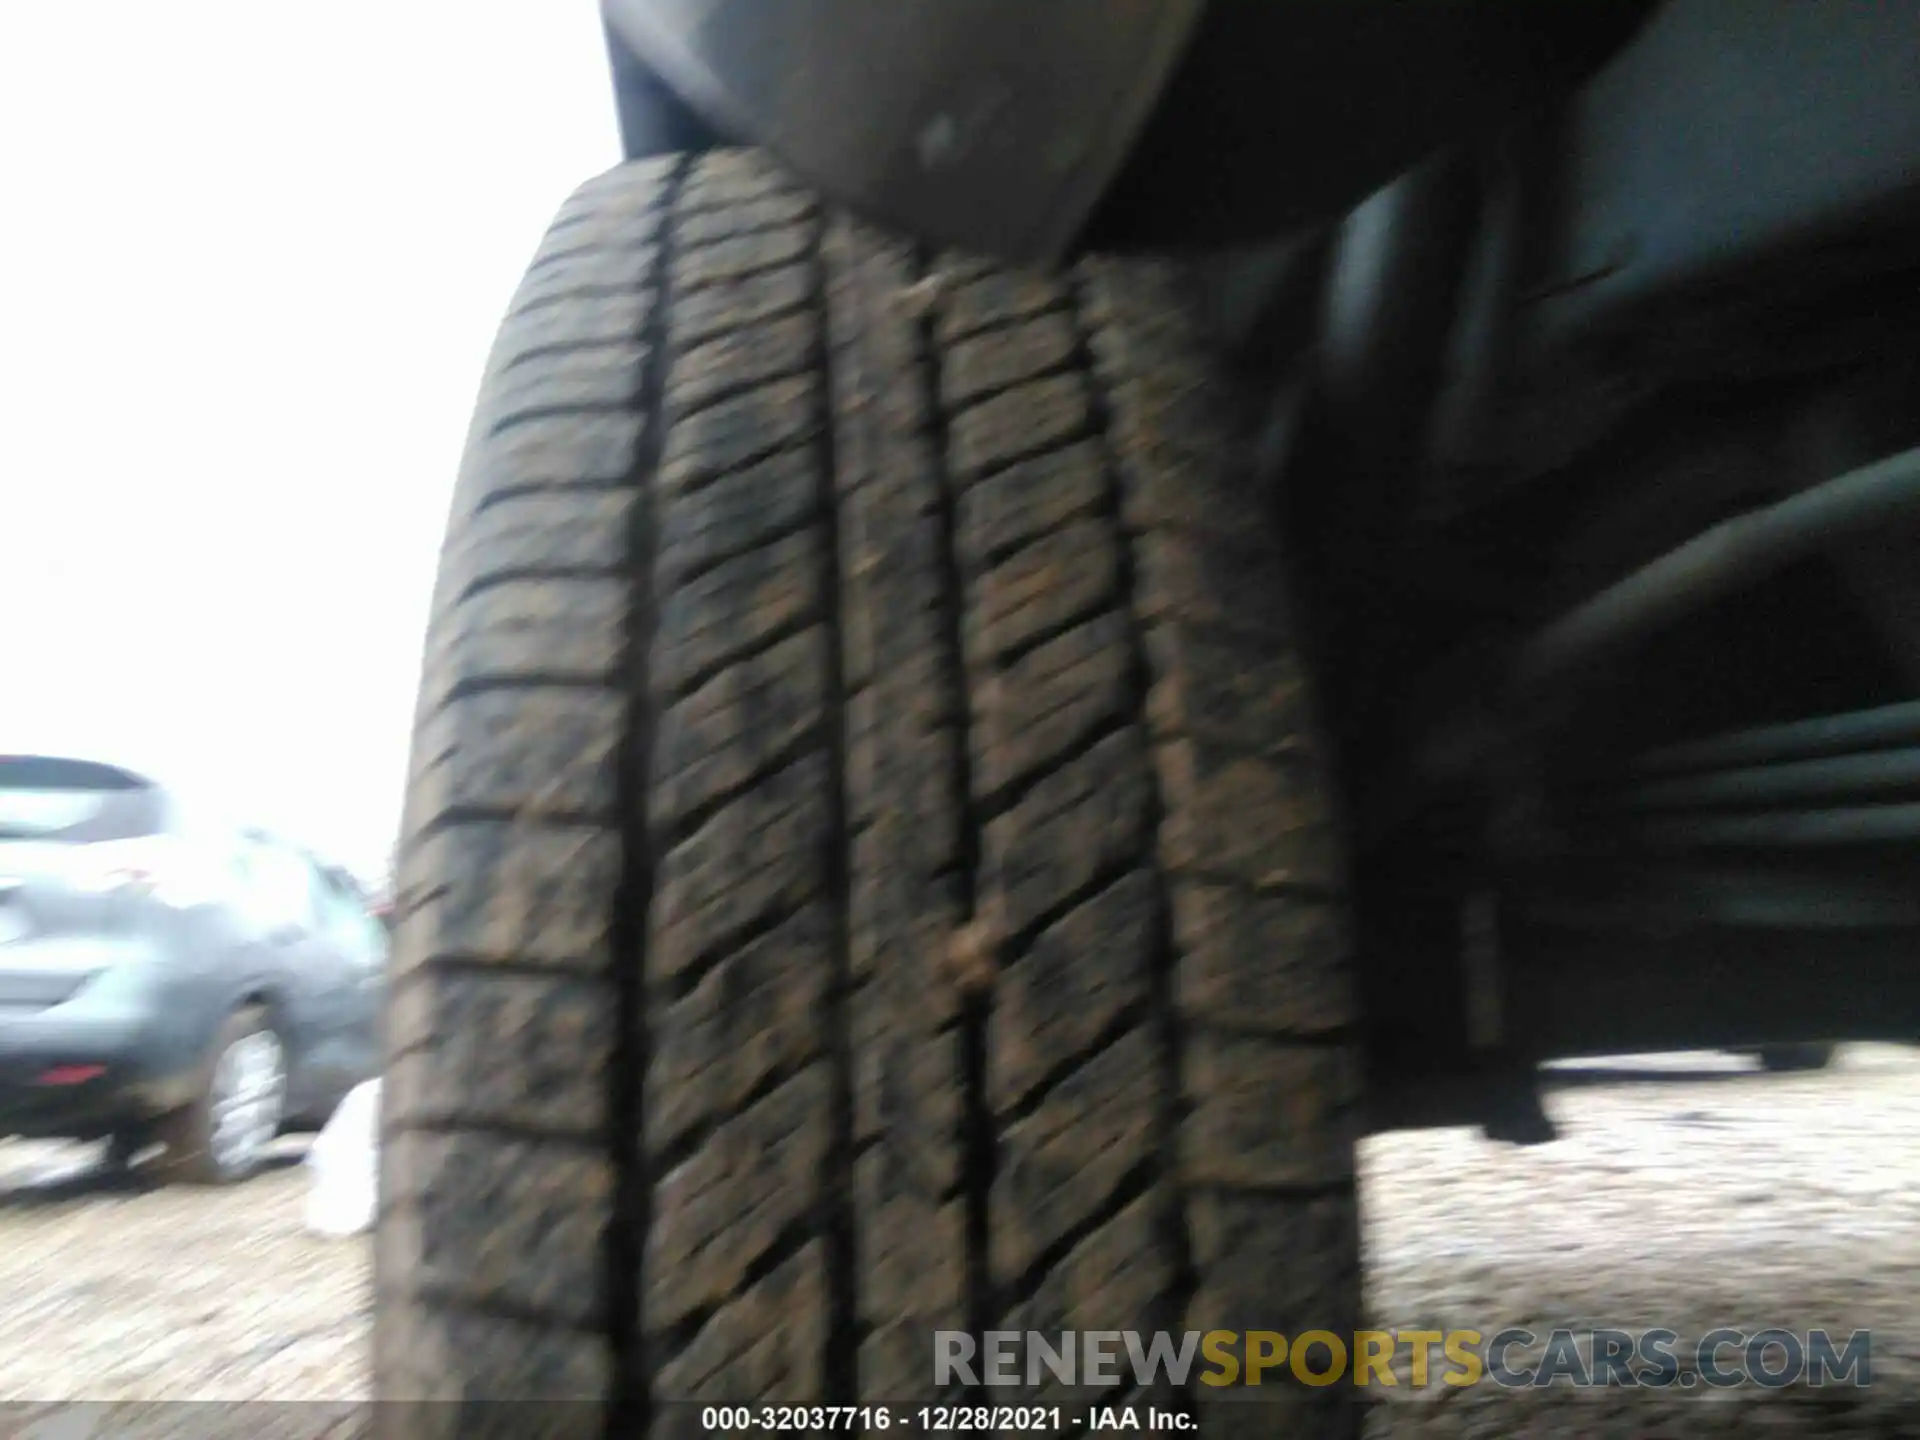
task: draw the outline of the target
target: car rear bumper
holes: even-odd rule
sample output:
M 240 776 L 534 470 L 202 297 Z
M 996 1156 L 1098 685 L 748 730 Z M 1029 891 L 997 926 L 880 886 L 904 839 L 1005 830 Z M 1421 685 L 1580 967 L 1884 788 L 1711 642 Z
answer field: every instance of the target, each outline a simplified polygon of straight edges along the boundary
M 0 1016 L 0 1136 L 87 1138 L 107 1133 L 120 1123 L 159 1115 L 189 1102 L 195 1092 L 195 1067 L 181 1067 L 153 1028 L 129 1020 L 64 1014 L 57 1008 L 41 1012 Z

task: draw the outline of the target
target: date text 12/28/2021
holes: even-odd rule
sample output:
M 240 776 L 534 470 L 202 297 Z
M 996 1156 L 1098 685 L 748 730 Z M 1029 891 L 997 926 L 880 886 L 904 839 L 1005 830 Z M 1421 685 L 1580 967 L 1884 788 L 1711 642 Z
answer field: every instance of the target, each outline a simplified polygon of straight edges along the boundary
M 937 1434 L 953 1432 L 1000 1433 L 1012 1430 L 1057 1433 L 1065 1429 L 1186 1431 L 1196 1426 L 1194 1417 L 1182 1411 L 1146 1406 L 1041 1407 L 1037 1406 L 705 1406 L 701 1413 L 701 1429 L 711 1432 L 865 1433 L 899 1431 L 909 1434 Z

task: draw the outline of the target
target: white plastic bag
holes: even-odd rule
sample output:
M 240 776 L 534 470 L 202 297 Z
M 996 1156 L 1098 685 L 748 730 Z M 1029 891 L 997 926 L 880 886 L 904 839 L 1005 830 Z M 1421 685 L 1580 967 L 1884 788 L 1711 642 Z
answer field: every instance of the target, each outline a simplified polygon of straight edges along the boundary
M 379 1079 L 357 1085 L 344 1099 L 311 1144 L 305 1161 L 311 1177 L 305 1208 L 305 1224 L 311 1231 L 336 1238 L 360 1234 L 373 1227 L 377 1203 Z

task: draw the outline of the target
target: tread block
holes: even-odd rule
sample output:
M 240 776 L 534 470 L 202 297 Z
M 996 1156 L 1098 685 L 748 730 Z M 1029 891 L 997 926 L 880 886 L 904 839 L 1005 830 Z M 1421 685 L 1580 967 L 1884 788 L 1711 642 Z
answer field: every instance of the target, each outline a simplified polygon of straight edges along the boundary
M 934 940 L 937 926 L 906 923 L 898 932 L 900 954 L 887 956 L 886 980 L 892 995 L 880 996 L 869 990 L 856 997 L 853 1009 L 855 1136 L 858 1141 L 884 1140 L 873 1162 L 882 1193 L 942 1201 L 960 1181 L 960 1158 L 953 1140 L 960 1122 L 962 1093 L 960 1040 L 956 1031 L 940 1028 L 954 1008 L 935 974 L 920 975 L 915 962 L 934 968 L 933 956 L 917 954 L 914 939 Z
M 510 317 L 502 326 L 487 384 L 489 397 L 496 393 L 494 386 L 520 368 L 543 367 L 564 350 L 589 350 L 637 343 L 659 302 L 658 292 L 651 287 L 613 295 L 541 306 Z M 572 263 L 572 256 L 555 264 Z
M 800 447 L 819 437 L 823 423 L 816 404 L 821 388 L 819 376 L 808 374 L 778 380 L 680 419 L 665 436 L 657 484 L 663 494 L 690 489 L 767 458 L 777 451 Z
M 811 1242 L 718 1310 L 683 1348 L 662 1363 L 654 1387 L 655 1399 L 743 1403 L 765 1400 L 791 1404 L 824 1402 L 819 1366 L 827 1313 L 827 1286 L 823 1246 Z M 712 1433 L 701 1427 L 699 1409 L 677 1406 L 655 1416 L 654 1434 L 674 1440 Z
M 403 908 L 395 948 L 399 969 L 441 955 L 604 972 L 613 962 L 607 939 L 611 905 L 621 874 L 622 847 L 618 833 L 598 826 L 473 821 L 446 826 L 413 841 L 402 856 L 400 895 Z
M 882 810 L 900 806 L 925 822 L 923 832 L 903 837 L 930 875 L 954 856 L 955 807 L 948 745 L 959 740 L 947 727 L 952 706 L 945 677 L 934 654 L 924 651 L 919 657 L 882 668 L 867 688 L 846 700 L 848 819 L 853 826 L 868 826 Z
M 626 569 L 630 547 L 629 526 L 636 493 L 630 489 L 515 493 L 477 512 L 469 523 L 466 533 L 450 546 L 442 563 L 468 588 L 505 575 L 544 571 L 603 571 L 613 575 Z
M 387 1042 L 392 1056 L 385 1078 L 389 1123 L 405 1126 L 493 1125 L 581 1136 L 599 1135 L 607 1124 L 607 1077 L 616 1052 L 616 996 L 610 984 L 584 978 L 482 973 L 422 967 L 393 988 L 387 1015 Z
M 442 637 L 429 656 L 423 690 L 430 701 L 443 698 L 457 685 L 563 680 L 586 683 L 610 681 L 619 672 L 623 656 L 629 587 L 620 580 L 571 577 L 533 578 L 513 577 L 468 595 L 449 608 L 440 627 Z
M 709 209 L 724 209 L 754 203 L 774 194 L 791 193 L 794 187 L 790 176 L 776 163 L 754 150 L 709 151 L 691 165 L 676 203 L 676 214 L 687 215 Z
M 1085 436 L 1094 424 L 1091 391 L 1083 375 L 1067 374 L 1036 381 L 996 396 L 955 417 L 950 428 L 950 460 L 956 477 L 966 484 L 976 480 L 985 473 L 1029 455 L 1041 453 Z
M 1218 756 L 1187 740 L 1173 740 L 1154 747 L 1166 812 L 1159 832 L 1164 863 L 1175 873 L 1232 880 L 1256 890 L 1296 887 L 1323 893 L 1334 890 L 1343 880 L 1331 802 L 1306 765 L 1230 755 Z
M 1061 1330 L 1155 1330 L 1175 1277 L 1156 1223 L 1156 1214 L 1166 1203 L 1156 1187 L 1132 1201 L 1079 1242 L 1044 1274 L 1032 1295 L 1012 1309 L 1006 1328 L 1038 1331 L 1057 1344 Z M 1123 1344 L 1116 1341 L 1111 1350 L 1115 1362 L 1108 1369 L 1117 1385 L 1088 1384 L 1084 1368 L 1075 1370 L 1080 1383 L 1069 1390 L 1043 1369 L 1040 1386 L 1029 1391 L 1033 1403 L 1051 1403 L 1071 1397 L 1088 1397 L 1132 1383 L 1131 1367 Z
M 867 1329 L 859 1360 L 862 1391 L 869 1398 L 924 1394 L 929 1387 L 932 1331 L 962 1325 L 966 1251 L 964 1210 L 960 1201 L 901 1189 L 892 1176 L 896 1161 L 882 1148 L 874 1148 L 855 1161 L 855 1195 L 861 1230 L 859 1310 Z
M 1179 623 L 1186 626 L 1206 627 L 1257 646 L 1283 645 L 1289 637 L 1288 600 L 1272 556 L 1248 554 L 1200 542 L 1195 537 L 1166 529 L 1137 538 L 1135 546 L 1135 611 L 1142 624 Z
M 627 702 L 613 690 L 532 687 L 484 691 L 457 697 L 429 720 L 422 734 L 440 747 L 444 758 L 416 778 L 417 820 L 429 824 L 452 810 L 490 810 L 528 817 L 600 816 L 615 819 L 618 755 L 626 732 Z
M 819 514 L 819 457 L 809 448 L 783 450 L 749 467 L 723 475 L 698 490 L 659 496 L 657 583 L 672 585 L 797 529 Z
M 496 433 L 519 421 L 551 412 L 607 410 L 632 407 L 640 397 L 649 370 L 647 346 L 624 339 L 615 343 L 574 348 L 542 356 L 541 363 L 515 365 L 495 375 L 488 384 L 491 427 Z
M 376 1313 L 376 1347 L 384 1366 L 382 1400 L 419 1404 L 383 1403 L 374 1410 L 383 1440 L 463 1436 L 479 1433 L 510 1440 L 527 1435 L 528 1410 L 549 1408 L 506 1404 L 470 1405 L 457 1402 L 498 1401 L 578 1402 L 583 1407 L 596 1404 L 606 1393 L 611 1361 L 603 1336 L 536 1326 L 524 1321 L 475 1314 L 435 1302 L 383 1297 Z
M 1045 454 L 1026 459 L 969 487 L 957 500 L 957 548 L 969 570 L 979 571 L 997 562 L 1011 551 L 1100 508 L 1106 502 L 1105 464 L 1095 441 L 1079 441 Z
M 939 526 L 935 517 L 908 493 L 890 493 L 876 485 L 843 500 L 838 516 L 842 590 L 843 674 L 848 689 L 861 690 L 903 664 L 923 670 L 946 663 L 941 632 L 942 591 Z M 944 707 L 945 681 L 929 681 L 929 699 L 938 699 Z
M 765 921 L 820 895 L 825 884 L 828 840 L 827 766 L 816 754 L 800 760 L 729 803 L 691 836 L 659 857 L 653 907 L 652 977 L 657 984 L 700 963 Z
M 823 1184 L 829 1136 L 829 1080 L 824 1066 L 811 1066 L 715 1128 L 690 1156 L 657 1179 L 644 1273 L 646 1324 L 652 1333 L 668 1332 L 722 1309 L 745 1289 L 757 1268 L 787 1236 L 808 1228 Z
M 666 400 L 670 417 L 682 417 L 725 395 L 753 389 L 767 382 L 809 372 L 819 348 L 819 325 L 815 316 L 805 313 L 779 318 L 713 338 L 678 353 L 673 360 L 666 383 Z
M 652 284 L 656 270 L 657 252 L 644 247 L 588 250 L 568 257 L 565 261 L 530 270 L 510 302 L 509 315 L 516 315 L 545 305 L 631 292 Z
M 612 1215 L 613 1173 L 608 1158 L 580 1145 L 503 1139 L 489 1134 L 403 1131 L 386 1141 L 392 1155 L 383 1167 L 383 1240 L 409 1257 L 413 1293 L 452 1297 L 472 1306 L 545 1316 L 571 1325 L 588 1326 L 604 1320 L 604 1236 Z
M 617 164 L 577 185 L 561 206 L 556 225 L 563 225 L 582 218 L 642 213 L 660 208 L 668 193 L 668 184 L 680 165 L 676 157 L 664 156 Z
M 790 264 L 806 256 L 813 246 L 815 226 L 799 226 L 738 234 L 691 249 L 677 252 L 670 263 L 671 285 L 675 295 L 687 295 L 706 287 L 724 285 Z
M 832 972 L 832 918 L 823 906 L 810 904 L 769 933 L 717 962 L 684 997 L 656 998 L 649 1026 L 654 1041 L 647 1081 L 649 1145 L 658 1150 L 671 1149 L 693 1130 L 737 1110 L 768 1082 L 822 1056 L 826 1042 L 819 1024 Z
M 1007 1127 L 1002 1136 L 991 1211 L 998 1219 L 992 1238 L 994 1273 L 1003 1286 L 1021 1276 L 1049 1250 L 1100 1210 L 1125 1179 L 1155 1159 L 1156 1117 L 1164 1092 L 1161 1063 L 1151 1035 L 1143 1028 L 1133 1030 L 1062 1078 L 1041 1100 L 1033 1113 Z
M 1189 1195 L 1186 1206 L 1196 1261 L 1205 1278 L 1189 1306 L 1187 1324 L 1194 1329 L 1271 1329 L 1291 1334 L 1308 1327 L 1352 1332 L 1358 1286 L 1349 1287 L 1357 1260 L 1357 1213 L 1350 1193 L 1298 1200 L 1198 1188 Z M 1347 1265 L 1301 1265 L 1302 1256 L 1348 1257 Z
M 963 636 L 970 664 L 978 666 L 993 658 L 1008 656 L 1047 638 L 1117 597 L 1119 581 L 1118 557 L 1109 527 L 1098 519 L 1076 520 L 1040 539 L 969 583 Z
M 985 826 L 982 871 L 983 891 L 998 909 L 1003 934 L 1019 933 L 1085 889 L 1101 875 L 1140 855 L 1145 846 L 1150 795 L 1139 734 L 1129 731 L 1116 734 L 1037 783 L 1023 800 Z
M 677 245 L 687 250 L 728 239 L 741 234 L 800 224 L 814 219 L 819 213 L 818 205 L 809 193 L 793 190 L 769 190 L 735 201 L 724 208 L 716 208 L 701 201 L 693 201 L 693 208 L 684 205 L 675 230 Z M 697 182 L 689 190 L 689 195 L 699 195 Z
M 501 491 L 548 489 L 576 486 L 616 486 L 631 483 L 647 424 L 641 415 L 595 412 L 527 420 L 480 441 L 470 458 L 470 509 L 479 507 Z M 456 525 L 469 512 L 456 511 Z
M 739 555 L 674 588 L 659 601 L 651 680 L 657 693 L 676 696 L 696 686 L 722 667 L 783 633 L 822 616 L 823 554 L 819 536 L 803 531 Z
M 942 405 L 952 412 L 979 398 L 1068 364 L 1080 343 L 1066 314 L 1055 313 L 1036 316 L 1024 323 L 998 328 L 955 343 L 947 351 L 941 363 L 940 388 Z
M 816 284 L 812 266 L 797 264 L 757 274 L 681 298 L 672 311 L 670 330 L 673 342 L 680 347 L 690 347 L 724 334 L 751 331 L 754 327 L 813 301 Z M 681 227 L 682 239 L 695 217 L 690 217 Z
M 1134 870 L 1036 935 L 1027 953 L 1005 967 L 997 980 L 989 1034 L 989 1101 L 996 1111 L 1003 1112 L 1022 1102 L 1064 1058 L 1087 1052 L 1129 1007 L 1143 1006 L 1149 998 L 1156 892 L 1152 875 Z
M 978 681 L 973 698 L 977 720 L 972 733 L 973 778 L 976 795 L 989 802 L 1010 787 L 1028 780 L 1106 726 L 1133 712 L 1135 704 L 1125 620 L 1118 612 L 1109 612 L 1034 648 L 1004 670 Z
M 1359 1018 L 1349 965 L 1351 934 L 1343 909 L 1337 903 L 1298 896 L 1258 896 L 1216 885 L 1181 883 L 1171 889 L 1175 943 L 1180 956 L 1175 975 L 1176 1001 L 1183 1015 L 1209 1024 L 1268 1029 L 1281 1034 L 1314 1034 L 1353 1024 Z
M 1250 642 L 1231 644 L 1224 635 L 1190 626 L 1159 626 L 1146 632 L 1146 646 L 1153 678 L 1147 702 L 1148 718 L 1157 738 L 1192 737 L 1205 744 L 1255 756 L 1308 758 L 1325 767 L 1329 759 L 1318 738 L 1305 669 L 1297 650 L 1288 646 L 1257 647 Z
M 1057 280 L 1027 272 L 1004 271 L 976 265 L 966 260 L 943 259 L 938 273 L 948 277 L 948 290 L 939 308 L 935 331 L 941 344 L 951 346 L 980 330 L 1002 325 L 1051 310 L 1064 310 L 1068 301 L 1067 289 Z
M 821 627 L 812 627 L 734 664 L 665 711 L 658 720 L 652 766 L 651 810 L 658 823 L 670 826 L 720 796 L 739 791 L 823 725 L 828 684 L 826 635 Z
M 1188 1036 L 1183 1060 L 1189 1113 L 1182 1132 L 1182 1169 L 1190 1183 L 1248 1188 L 1325 1186 L 1352 1179 L 1355 1110 L 1361 1092 L 1358 1055 L 1348 1046 L 1306 1045 L 1282 1039 L 1200 1030 Z

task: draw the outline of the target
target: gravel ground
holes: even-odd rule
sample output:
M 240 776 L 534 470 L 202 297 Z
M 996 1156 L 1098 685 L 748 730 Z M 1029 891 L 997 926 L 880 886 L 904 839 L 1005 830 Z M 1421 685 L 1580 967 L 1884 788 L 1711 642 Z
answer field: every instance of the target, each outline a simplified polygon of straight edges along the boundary
M 1462 1129 L 1375 1136 L 1363 1150 L 1371 1311 L 1382 1328 L 1525 1328 L 1543 1336 L 1556 1327 L 1668 1328 L 1695 1338 L 1717 1327 L 1872 1330 L 1873 1387 L 1786 1391 L 1511 1392 L 1493 1386 L 1394 1393 L 1375 1415 L 1374 1434 L 1392 1437 L 1742 1435 L 1770 1432 L 1843 1436 L 1920 1434 L 1920 1197 L 1912 1183 L 1920 1155 L 1920 1053 L 1891 1046 L 1843 1050 L 1831 1070 L 1798 1076 L 1761 1074 L 1728 1057 L 1678 1057 L 1625 1083 L 1584 1084 L 1567 1075 L 1547 1103 L 1563 1137 L 1543 1147 L 1504 1148 Z
M 95 1164 L 98 1148 L 0 1142 L 0 1400 L 133 1399 L 279 1400 L 364 1397 L 368 1382 L 366 1342 L 370 1318 L 370 1241 L 322 1239 L 302 1228 L 305 1140 L 282 1140 L 270 1170 L 232 1189 L 153 1188 L 111 1179 Z
M 1872 1329 L 1874 1384 L 1869 1390 L 1515 1394 L 1495 1387 L 1384 1391 L 1369 1428 L 1377 1437 L 1745 1435 L 1920 1434 L 1920 1200 L 1911 1181 L 1920 1148 L 1920 1051 L 1863 1046 L 1844 1053 L 1828 1073 L 1766 1076 L 1719 1057 L 1687 1058 L 1602 1083 L 1566 1076 L 1548 1101 L 1564 1138 L 1536 1149 L 1495 1146 L 1468 1129 L 1406 1133 L 1374 1138 L 1364 1151 L 1372 1311 L 1383 1329 L 1667 1327 L 1692 1337 L 1715 1327 Z M 301 1228 L 301 1143 L 286 1142 L 274 1170 L 231 1192 L 165 1191 L 109 1182 L 84 1149 L 0 1143 L 0 1401 L 92 1399 L 357 1400 L 367 1387 L 368 1242 L 314 1238 Z M 334 1411 L 278 1411 L 312 1435 L 333 1428 Z

